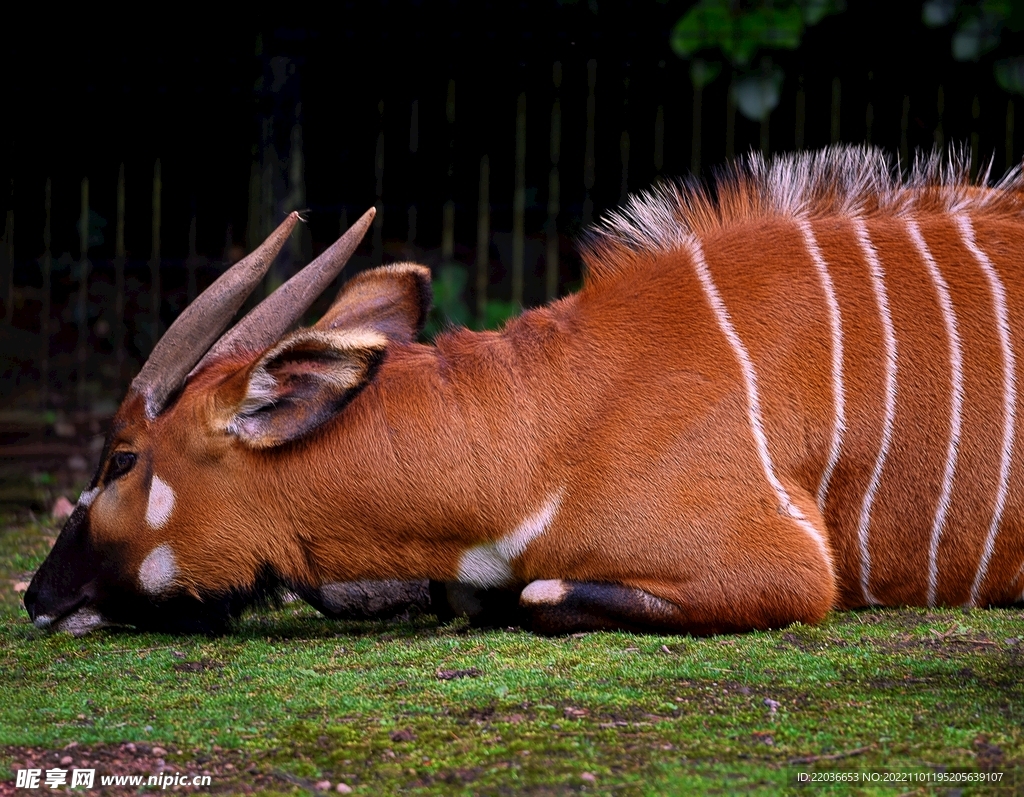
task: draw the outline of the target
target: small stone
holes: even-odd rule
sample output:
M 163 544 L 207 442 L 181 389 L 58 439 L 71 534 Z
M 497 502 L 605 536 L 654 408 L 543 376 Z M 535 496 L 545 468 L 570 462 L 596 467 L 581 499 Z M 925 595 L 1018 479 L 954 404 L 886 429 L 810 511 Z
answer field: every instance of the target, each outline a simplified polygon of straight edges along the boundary
M 134 753 L 136 752 L 136 747 L 134 743 L 129 743 L 125 745 L 125 749 L 129 752 Z
M 74 510 L 74 506 L 65 496 L 59 496 L 56 500 L 51 510 L 51 515 L 54 520 L 62 520 L 70 517 Z
M 774 715 L 777 711 L 781 704 L 777 701 L 767 697 L 763 699 L 763 704 L 768 707 L 770 714 Z
M 20 581 L 22 582 L 15 582 L 13 585 L 13 591 L 17 593 L 25 592 L 28 588 L 29 582 Z
M 154 746 L 151 751 L 154 756 L 161 757 L 165 756 L 167 752 L 165 749 L 159 746 Z
M 597 779 L 595 775 L 589 772 L 583 772 L 580 776 L 581 780 L 591 784 L 596 783 Z
M 315 783 L 315 788 L 319 791 L 328 791 L 331 787 L 331 782 L 328 780 L 323 780 Z
M 336 785 L 335 790 L 337 793 L 346 794 L 350 793 L 353 791 L 351 787 L 343 782 L 340 782 Z
M 60 765 L 65 766 L 70 765 L 73 761 L 72 756 L 68 755 L 60 758 Z

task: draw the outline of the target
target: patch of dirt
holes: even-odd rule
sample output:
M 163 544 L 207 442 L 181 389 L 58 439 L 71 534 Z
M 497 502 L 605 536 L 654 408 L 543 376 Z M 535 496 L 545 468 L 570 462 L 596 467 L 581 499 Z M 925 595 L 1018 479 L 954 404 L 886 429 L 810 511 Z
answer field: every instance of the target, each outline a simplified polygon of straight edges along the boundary
M 972 745 L 975 753 L 979 770 L 986 772 L 998 771 L 1002 768 L 1004 761 L 1004 751 L 996 745 L 990 743 L 987 735 L 982 734 L 975 739 Z
M 206 659 L 201 659 L 196 661 L 185 661 L 173 664 L 173 668 L 176 672 L 183 673 L 193 673 L 202 672 L 210 670 L 218 670 L 224 667 L 224 663 Z
M 438 669 L 436 672 L 436 679 L 446 681 L 469 677 L 477 677 L 483 673 L 479 668 L 473 667 L 463 669 Z
M 279 774 L 263 771 L 255 764 L 242 758 L 240 753 L 215 749 L 211 754 L 199 750 L 185 751 L 174 745 L 162 746 L 158 744 L 125 742 L 111 745 L 80 745 L 74 742 L 61 749 L 16 746 L 0 747 L 0 755 L 11 760 L 11 769 L 41 769 L 40 786 L 45 787 L 46 771 L 52 769 L 67 770 L 67 783 L 71 782 L 74 769 L 95 769 L 93 791 L 101 791 L 103 795 L 136 795 L 141 789 L 136 785 L 101 785 L 103 777 L 142 776 L 144 785 L 150 776 L 180 777 L 191 783 L 192 777 L 208 775 L 212 779 L 209 786 L 174 785 L 170 788 L 179 793 L 257 793 L 271 789 L 280 790 L 284 784 Z M 0 797 L 28 793 L 23 789 L 15 790 L 15 780 L 2 780 L 0 784 Z M 156 791 L 161 786 L 151 786 Z
M 425 776 L 406 784 L 411 788 L 422 788 L 431 786 L 435 784 L 442 783 L 454 786 L 459 786 L 471 783 L 478 779 L 483 771 L 482 767 L 473 767 L 471 768 L 460 768 L 437 774 L 433 776 Z

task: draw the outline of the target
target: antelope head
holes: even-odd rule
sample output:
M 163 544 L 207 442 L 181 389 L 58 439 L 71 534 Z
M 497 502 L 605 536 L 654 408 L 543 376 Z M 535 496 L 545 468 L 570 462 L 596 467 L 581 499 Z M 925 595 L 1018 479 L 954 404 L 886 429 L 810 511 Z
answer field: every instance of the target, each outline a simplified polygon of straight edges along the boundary
M 272 555 L 288 557 L 288 552 L 265 550 L 274 545 L 273 516 L 259 507 L 260 485 L 250 466 L 257 457 L 268 458 L 335 416 L 371 376 L 390 339 L 410 340 L 418 333 L 429 302 L 429 271 L 417 266 L 388 267 L 353 278 L 329 312 L 314 328 L 285 334 L 342 269 L 375 216 L 371 208 L 343 237 L 222 335 L 230 321 L 263 276 L 300 219 L 293 212 L 258 249 L 224 273 L 183 312 L 157 344 L 113 420 L 98 469 L 25 594 L 24 603 L 35 626 L 82 634 L 109 623 L 169 631 L 221 631 L 246 604 L 274 585 L 277 576 L 266 566 Z M 238 543 L 256 527 L 264 533 L 261 546 Z M 372 288 L 383 277 L 394 289 L 383 296 Z

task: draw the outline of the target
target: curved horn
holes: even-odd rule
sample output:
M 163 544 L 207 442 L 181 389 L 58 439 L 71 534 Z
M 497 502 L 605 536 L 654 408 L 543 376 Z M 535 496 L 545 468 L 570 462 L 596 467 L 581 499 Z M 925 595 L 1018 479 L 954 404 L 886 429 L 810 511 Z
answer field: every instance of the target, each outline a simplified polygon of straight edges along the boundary
M 349 229 L 345 234 L 318 257 L 281 286 L 252 310 L 213 346 L 196 367 L 195 371 L 217 358 L 239 352 L 258 352 L 276 342 L 300 317 L 338 275 L 360 243 L 376 214 L 376 209 L 370 208 Z
M 147 416 L 152 420 L 163 409 L 168 397 L 182 385 L 193 366 L 219 337 L 249 295 L 260 281 L 300 220 L 299 214 L 292 212 L 258 248 L 227 270 L 183 311 L 159 340 L 142 369 L 132 382 L 130 392 L 143 396 Z

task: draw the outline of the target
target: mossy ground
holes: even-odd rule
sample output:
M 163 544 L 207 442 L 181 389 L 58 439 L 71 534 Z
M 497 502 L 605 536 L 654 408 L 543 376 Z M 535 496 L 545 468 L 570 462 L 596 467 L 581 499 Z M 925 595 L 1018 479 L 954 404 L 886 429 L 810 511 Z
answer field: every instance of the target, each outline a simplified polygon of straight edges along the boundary
M 517 631 L 477 631 L 459 623 L 439 627 L 430 616 L 386 624 L 331 623 L 300 603 L 247 616 L 230 636 L 212 638 L 102 631 L 82 639 L 43 633 L 30 626 L 14 587 L 40 563 L 57 531 L 51 524 L 7 518 L 0 531 L 0 794 L 14 787 L 12 770 L 31 760 L 44 769 L 69 752 L 105 771 L 155 772 L 154 746 L 161 746 L 169 771 L 213 773 L 213 791 L 294 793 L 345 782 L 357 794 L 609 794 L 944 793 L 950 787 L 875 784 L 799 785 L 796 773 L 889 771 L 1004 772 L 1000 786 L 968 786 L 963 793 L 1024 794 L 1024 610 L 891 610 L 833 614 L 819 626 L 705 639 L 607 633 L 548 639 Z

